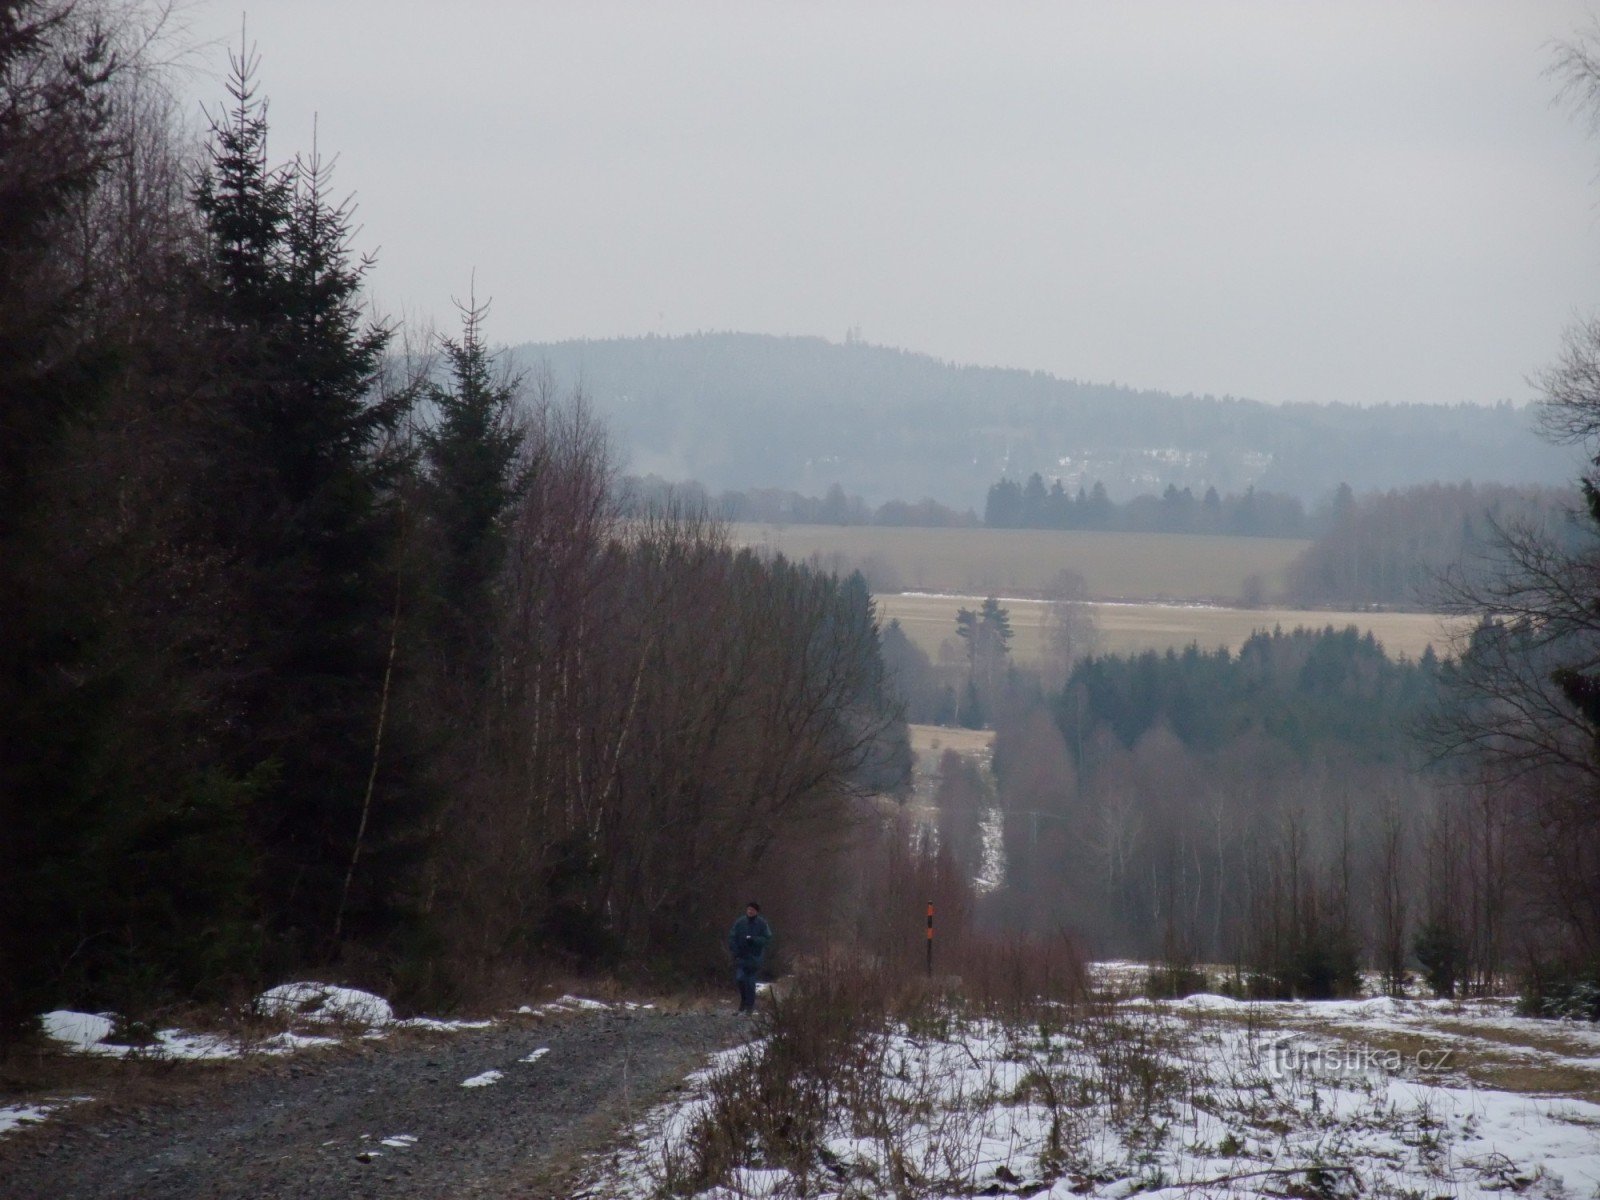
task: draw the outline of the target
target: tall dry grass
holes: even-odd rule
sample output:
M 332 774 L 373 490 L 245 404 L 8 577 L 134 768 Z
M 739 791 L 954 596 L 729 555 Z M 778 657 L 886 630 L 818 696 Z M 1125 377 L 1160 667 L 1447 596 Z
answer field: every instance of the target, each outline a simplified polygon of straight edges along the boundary
M 1182 1086 L 1182 1075 L 1170 1066 L 1172 1046 L 1160 1023 L 1115 1008 L 1096 997 L 1071 942 L 970 937 L 958 962 L 962 973 L 926 978 L 861 954 L 835 954 L 812 961 L 766 1018 L 765 1039 L 743 1057 L 712 1072 L 693 1120 L 659 1149 L 654 1182 L 658 1196 L 692 1196 L 717 1187 L 738 1196 L 744 1170 L 787 1171 L 795 1195 L 891 1196 L 899 1200 L 945 1195 L 972 1184 L 993 1106 L 1027 1104 L 1046 1110 L 1048 1134 L 1040 1165 L 1053 1177 L 1090 1169 L 1088 1111 L 1109 1111 L 1131 1126 L 1154 1118 Z M 840 1137 L 873 1147 L 871 1169 L 830 1151 L 830 1142 Z M 1003 1049 L 980 1064 L 961 1048 L 970 1035 Z M 1017 1083 L 1015 1063 L 1026 1064 Z

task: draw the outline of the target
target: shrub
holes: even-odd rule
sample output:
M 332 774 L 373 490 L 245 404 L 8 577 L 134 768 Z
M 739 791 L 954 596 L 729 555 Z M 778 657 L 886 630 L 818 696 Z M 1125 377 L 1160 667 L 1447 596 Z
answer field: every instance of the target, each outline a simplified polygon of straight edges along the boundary
M 1193 967 L 1178 965 L 1161 965 L 1150 968 L 1145 977 L 1143 992 L 1146 997 L 1152 999 L 1177 999 L 1209 990 L 1209 981 L 1205 972 Z
M 1444 998 L 1455 997 L 1463 953 L 1460 937 L 1454 928 L 1442 921 L 1435 919 L 1428 922 L 1418 931 L 1414 943 L 1414 951 L 1423 969 L 1423 976 L 1436 997 Z
M 1600 1021 L 1600 963 L 1578 964 L 1574 963 L 1536 964 L 1529 965 L 1523 975 L 1518 1011 L 1529 1016 Z

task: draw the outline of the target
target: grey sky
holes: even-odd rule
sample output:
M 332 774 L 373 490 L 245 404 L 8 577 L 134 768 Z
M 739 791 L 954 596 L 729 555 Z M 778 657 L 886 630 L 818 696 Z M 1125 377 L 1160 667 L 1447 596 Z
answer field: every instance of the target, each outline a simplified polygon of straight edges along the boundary
M 309 146 L 316 111 L 323 153 L 339 153 L 338 186 L 357 192 L 365 247 L 381 246 L 373 293 L 387 309 L 448 324 L 475 268 L 496 341 L 727 330 L 862 336 L 964 362 L 1035 368 L 1082 379 L 1276 400 L 1431 401 L 1527 399 L 1526 377 L 1555 354 L 1563 325 L 1600 303 L 1599 146 L 1553 98 L 1550 43 L 1588 24 L 1584 4 L 1551 0 L 1347 3 L 491 3 L 480 0 L 267 0 L 248 10 L 279 156 Z M 196 36 L 237 43 L 240 6 L 200 0 L 189 14 Z M 196 103 L 220 95 L 217 77 L 195 78 Z

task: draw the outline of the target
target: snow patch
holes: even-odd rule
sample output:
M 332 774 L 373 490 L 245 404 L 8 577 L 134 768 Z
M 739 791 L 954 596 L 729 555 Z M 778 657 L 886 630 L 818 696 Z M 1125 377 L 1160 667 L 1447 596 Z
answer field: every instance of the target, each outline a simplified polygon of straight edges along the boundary
M 67 1010 L 58 1010 L 42 1014 L 40 1020 L 47 1037 L 83 1051 L 95 1046 L 111 1034 L 114 1028 L 114 1022 L 108 1015 L 83 1013 Z
M 425 1017 L 415 1017 L 393 1022 L 397 1028 L 417 1029 L 438 1032 L 454 1032 L 490 1028 L 497 1023 L 491 1019 L 444 1019 Z
M 408 1134 L 398 1134 L 381 1140 L 381 1144 L 393 1148 L 409 1148 L 417 1142 L 417 1136 Z
M 1207 993 L 1196 993 L 1183 998 L 1165 1002 L 1175 1008 L 1203 1011 L 1237 1010 L 1246 1007 L 1246 1003 L 1231 997 Z
M 842 1179 L 882 1182 L 895 1170 L 916 1168 L 929 1200 L 988 1194 L 1069 1196 L 1261 1197 L 1308 1193 L 1301 1185 L 1338 1163 L 1337 1195 L 1447 1195 L 1476 1200 L 1514 1193 L 1547 1198 L 1591 1195 L 1600 1179 L 1600 1105 L 1585 1100 L 1506 1092 L 1451 1073 L 1423 1079 L 1409 1068 L 1360 1070 L 1318 1069 L 1316 1056 L 1282 1056 L 1286 1038 L 1312 1052 L 1352 1049 L 1322 1035 L 1324 1023 L 1418 1024 L 1443 1012 L 1426 1002 L 1252 1002 L 1203 995 L 1176 1002 L 1117 1006 L 1106 1020 L 1117 1037 L 1186 1075 L 1152 1121 L 1113 1101 L 1119 1059 L 1103 1059 L 1098 1025 L 1066 1023 L 1058 1032 L 968 1017 L 937 1036 L 889 1025 L 873 1042 L 883 1063 L 879 1082 L 903 1124 L 887 1140 L 862 1136 L 846 1113 L 822 1127 L 827 1167 Z M 685 1151 L 710 1103 L 711 1084 L 719 1073 L 739 1070 L 765 1047 L 755 1042 L 721 1053 L 688 1079 L 678 1098 L 648 1114 L 634 1132 L 637 1147 L 618 1158 L 597 1194 L 639 1200 L 659 1193 L 660 1165 Z M 698 1200 L 791 1196 L 801 1193 L 799 1179 L 755 1160 L 736 1167 Z M 1025 1082 L 1043 1068 L 1062 1081 L 1104 1079 L 1108 1090 L 1058 1104 Z M 1063 1173 L 1062 1132 L 1073 1157 Z M 1228 1010 L 1247 1010 L 1256 1018 L 1247 1025 Z
M 54 1112 L 74 1104 L 89 1101 L 92 1097 L 76 1096 L 0 1107 L 0 1138 L 26 1125 L 42 1123 Z
M 261 994 L 256 1001 L 258 1009 L 267 1015 L 291 1017 L 318 1022 L 338 1022 L 365 1026 L 386 1025 L 394 1022 L 393 1009 L 385 999 L 368 992 L 340 986 L 307 981 L 280 984 Z
M 605 1002 L 567 994 L 555 1000 L 535 1006 L 524 1004 L 514 1010 L 517 1015 L 546 1016 L 581 1011 L 609 1011 L 613 1006 Z M 642 1006 L 630 1003 L 619 1005 L 625 1008 L 637 1008 Z M 646 1009 L 654 1006 L 645 1004 Z
M 262 1052 L 270 1054 L 288 1054 L 307 1049 L 337 1045 L 338 1039 L 330 1037 L 310 1035 L 303 1035 L 285 1031 L 263 1040 L 258 1047 Z
M 109 1015 L 57 1010 L 42 1015 L 40 1021 L 48 1037 L 78 1053 L 115 1058 L 142 1057 L 169 1060 L 205 1061 L 235 1058 L 242 1053 L 240 1044 L 225 1035 L 195 1033 L 174 1029 L 158 1030 L 149 1041 L 139 1044 L 122 1044 L 108 1041 L 116 1025 Z
M 542 1047 L 532 1051 L 532 1052 L 517 1061 L 523 1063 L 533 1063 L 549 1053 L 549 1047 Z
M 492 1069 L 462 1081 L 460 1086 L 464 1088 L 479 1088 L 492 1085 L 500 1081 L 503 1077 L 503 1071 Z
M 339 1044 L 339 1037 L 315 1035 L 286 1030 L 252 1042 L 228 1035 L 171 1029 L 158 1030 L 137 1044 L 110 1041 L 116 1030 L 116 1015 L 57 1010 L 43 1014 L 39 1019 L 46 1036 L 72 1052 L 110 1058 L 142 1058 L 169 1061 L 212 1061 L 238 1058 L 251 1053 L 281 1055 Z M 357 989 L 305 981 L 280 984 L 256 997 L 256 1010 L 263 1014 L 321 1026 L 339 1025 L 346 1036 L 359 1028 L 366 1039 L 382 1039 L 394 1028 L 440 1032 L 452 1032 L 493 1027 L 494 1020 L 468 1020 L 419 1017 L 396 1021 L 391 1005 L 384 998 Z
M 583 1010 L 605 1010 L 610 1007 L 606 1003 L 591 999 L 579 997 L 568 994 L 559 998 L 554 1004 L 561 1006 Z

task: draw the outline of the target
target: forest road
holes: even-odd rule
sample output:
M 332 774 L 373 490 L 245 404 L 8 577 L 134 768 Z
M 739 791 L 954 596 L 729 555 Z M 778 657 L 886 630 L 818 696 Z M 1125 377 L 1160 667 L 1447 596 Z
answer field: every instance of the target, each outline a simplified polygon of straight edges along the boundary
M 41 1127 L 0 1140 L 0 1196 L 7 1200 L 344 1200 L 571 1199 L 585 1153 L 602 1149 L 717 1050 L 749 1036 L 747 1025 L 728 1014 L 637 1009 L 571 1016 L 540 1026 L 511 1023 L 445 1034 L 408 1034 L 344 1049 L 203 1071 L 174 1070 L 171 1083 L 133 1105 L 108 1102 L 79 1105 Z

